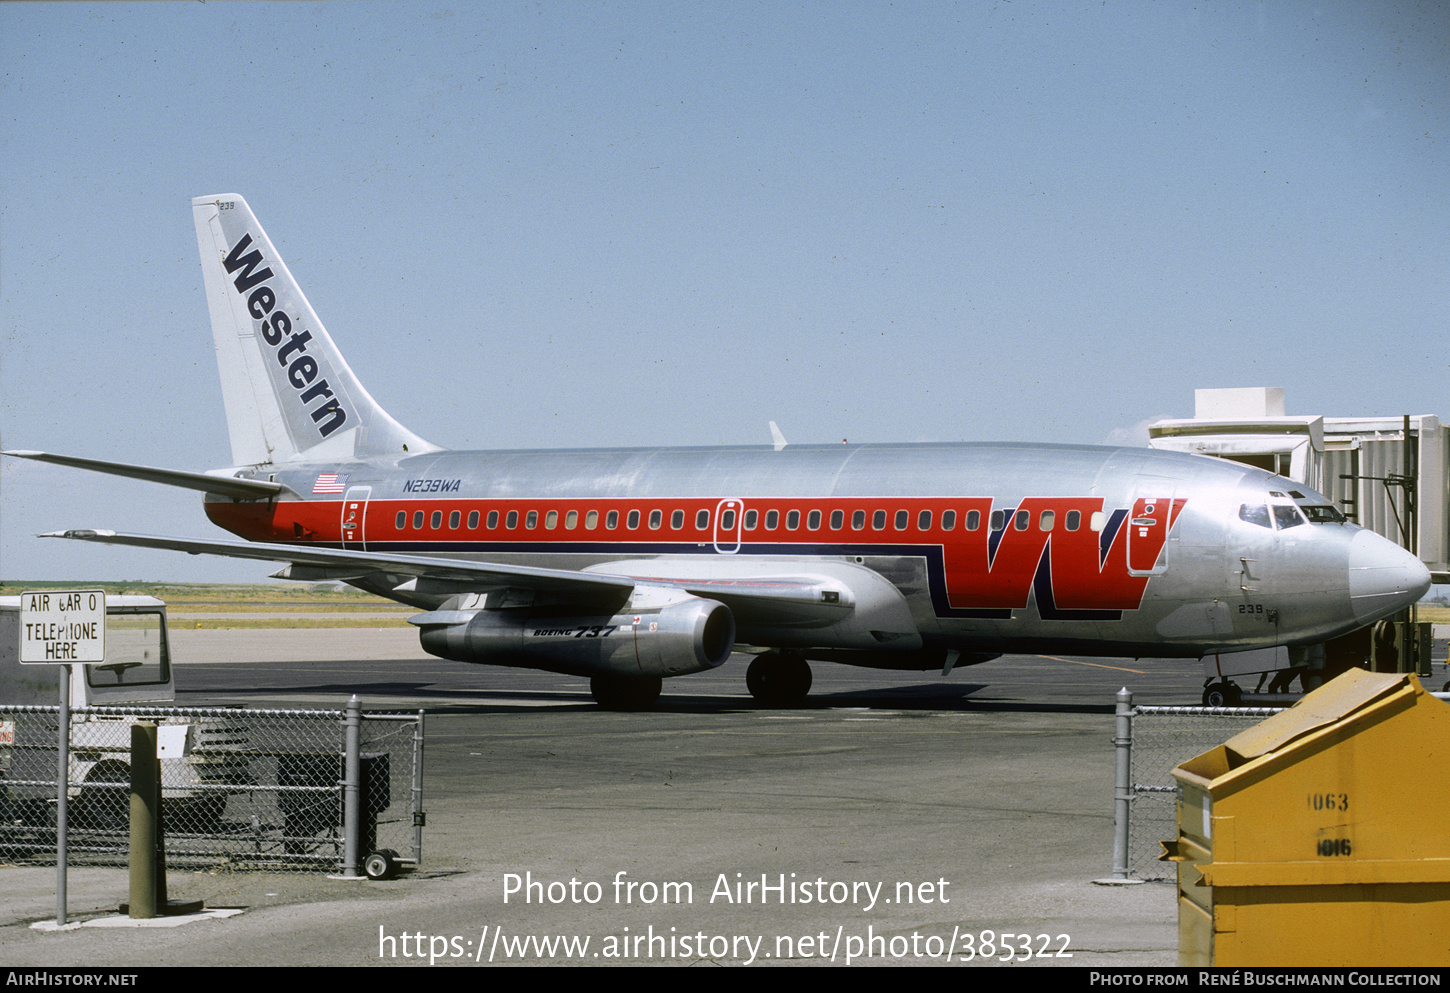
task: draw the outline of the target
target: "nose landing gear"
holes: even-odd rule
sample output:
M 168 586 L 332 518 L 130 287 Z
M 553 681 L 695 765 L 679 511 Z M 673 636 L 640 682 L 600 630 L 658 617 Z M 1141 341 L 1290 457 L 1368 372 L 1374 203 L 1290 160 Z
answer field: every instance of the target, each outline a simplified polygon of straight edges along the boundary
M 1202 698 L 1203 705 L 1209 707 L 1235 707 L 1240 705 L 1242 701 L 1242 689 L 1228 678 L 1206 683 Z

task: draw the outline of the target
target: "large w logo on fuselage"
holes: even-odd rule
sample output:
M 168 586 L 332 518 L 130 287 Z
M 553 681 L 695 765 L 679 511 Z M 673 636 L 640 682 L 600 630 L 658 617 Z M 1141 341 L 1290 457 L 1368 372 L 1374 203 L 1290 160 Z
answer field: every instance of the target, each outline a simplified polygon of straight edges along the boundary
M 962 532 L 943 548 L 943 589 L 932 588 L 938 616 L 1003 618 L 1028 605 L 1029 594 L 1035 591 L 1038 610 L 1044 619 L 1079 620 L 1118 620 L 1122 610 L 1138 608 L 1151 573 L 1155 572 L 1168 535 L 1187 500 L 1138 498 L 1131 511 L 1119 509 L 1103 515 L 1101 498 L 1027 498 L 1015 507 L 998 509 L 1001 526 Z M 992 520 L 992 500 L 985 498 L 969 502 L 968 510 L 977 512 L 984 523 Z

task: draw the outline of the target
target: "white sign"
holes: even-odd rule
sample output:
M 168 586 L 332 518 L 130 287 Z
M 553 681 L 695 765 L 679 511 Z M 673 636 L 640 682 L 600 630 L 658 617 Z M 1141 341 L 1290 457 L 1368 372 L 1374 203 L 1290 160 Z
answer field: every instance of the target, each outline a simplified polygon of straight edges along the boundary
M 21 593 L 20 628 L 20 662 L 42 664 L 103 662 L 105 658 L 106 598 L 103 590 L 72 590 L 68 591 L 29 591 Z

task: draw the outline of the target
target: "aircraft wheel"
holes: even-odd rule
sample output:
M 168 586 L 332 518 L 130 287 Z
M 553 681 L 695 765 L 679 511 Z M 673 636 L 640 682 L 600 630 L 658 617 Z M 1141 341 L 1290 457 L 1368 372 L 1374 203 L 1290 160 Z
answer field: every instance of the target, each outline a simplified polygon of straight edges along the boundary
M 591 678 L 591 692 L 597 704 L 603 709 L 618 711 L 642 711 L 652 709 L 661 693 L 662 681 L 661 677 L 644 677 L 602 674 Z
M 1235 707 L 1240 705 L 1242 700 L 1242 689 L 1230 680 L 1222 680 L 1211 684 L 1204 690 L 1202 700 L 1205 707 Z
M 387 880 L 393 878 L 398 869 L 398 854 L 389 848 L 370 853 L 364 861 L 363 867 L 366 877 L 373 880 Z
M 746 676 L 747 686 L 752 695 L 760 705 L 770 707 L 795 707 L 803 704 L 812 684 L 812 675 L 808 662 L 803 658 L 768 652 L 756 657 L 749 665 Z

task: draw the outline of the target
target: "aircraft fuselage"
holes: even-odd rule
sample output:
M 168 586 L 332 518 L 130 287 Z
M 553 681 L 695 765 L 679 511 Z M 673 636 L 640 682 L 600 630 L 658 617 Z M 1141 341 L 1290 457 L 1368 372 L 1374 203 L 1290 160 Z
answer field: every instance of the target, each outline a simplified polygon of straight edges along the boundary
M 749 617 L 736 617 L 740 641 L 761 646 L 910 652 L 921 648 L 1198 657 L 1207 653 L 1319 642 L 1361 626 L 1350 591 L 1350 550 L 1361 529 L 1346 523 L 1298 523 L 1275 528 L 1245 518 L 1240 509 L 1283 507 L 1324 504 L 1323 497 L 1260 470 L 1206 458 L 1146 450 L 1015 444 L 920 444 L 707 449 L 441 452 L 401 459 L 272 470 L 266 475 L 308 497 L 301 500 L 207 502 L 212 521 L 249 540 L 416 554 L 597 572 L 682 579 L 810 572 L 861 569 L 883 578 L 905 599 L 911 624 L 823 638 L 822 625 L 752 624 Z M 448 597 L 415 588 L 388 594 L 433 609 Z M 1400 551 L 1372 535 L 1381 555 Z

